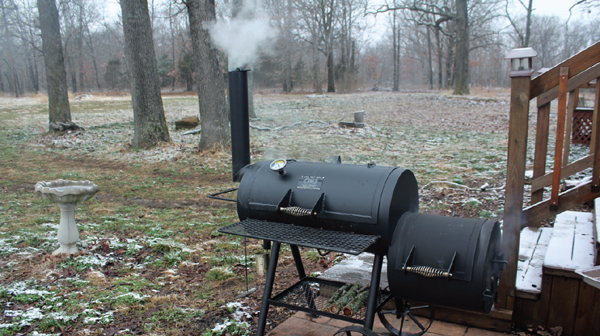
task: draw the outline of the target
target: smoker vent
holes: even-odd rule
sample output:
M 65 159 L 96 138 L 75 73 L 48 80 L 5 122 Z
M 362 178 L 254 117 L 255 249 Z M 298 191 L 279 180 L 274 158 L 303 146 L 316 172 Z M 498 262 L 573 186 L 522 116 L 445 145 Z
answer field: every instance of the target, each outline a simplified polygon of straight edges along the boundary
M 338 313 L 333 313 L 327 310 L 329 300 L 334 293 L 346 283 L 324 280 L 323 279 L 307 277 L 281 293 L 269 301 L 271 304 L 297 310 L 305 311 L 352 322 L 358 323 L 362 323 L 365 318 L 366 307 L 363 307 L 349 316 L 343 314 L 342 308 Z M 380 290 L 377 297 L 377 307 L 383 306 L 391 297 L 390 291 Z
M 356 234 L 348 232 L 326 230 L 315 228 L 305 227 L 282 223 L 251 219 L 246 219 L 242 221 L 222 228 L 218 230 L 219 232 L 243 236 L 260 239 L 278 241 L 283 243 L 320 249 L 357 255 L 375 243 L 380 236 Z

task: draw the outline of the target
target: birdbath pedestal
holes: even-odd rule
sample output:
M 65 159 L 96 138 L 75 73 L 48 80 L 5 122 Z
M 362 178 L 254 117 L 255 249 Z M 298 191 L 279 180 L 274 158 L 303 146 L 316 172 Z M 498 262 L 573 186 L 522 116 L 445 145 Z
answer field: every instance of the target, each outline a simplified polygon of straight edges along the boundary
M 69 254 L 74 254 L 78 252 L 76 244 L 79 240 L 79 235 L 75 220 L 74 212 L 78 203 L 83 202 L 92 197 L 101 189 L 91 181 L 73 181 L 60 179 L 52 182 L 38 182 L 35 187 L 35 191 L 40 193 L 46 199 L 52 202 L 57 203 L 61 211 L 60 225 L 58 231 L 58 240 L 61 246 L 57 250 L 53 252 L 53 255 L 64 253 Z

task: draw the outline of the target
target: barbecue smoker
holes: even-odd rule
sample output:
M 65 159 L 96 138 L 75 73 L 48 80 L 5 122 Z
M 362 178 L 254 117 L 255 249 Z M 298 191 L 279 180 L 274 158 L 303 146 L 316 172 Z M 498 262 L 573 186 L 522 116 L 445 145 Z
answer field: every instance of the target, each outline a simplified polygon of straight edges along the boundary
M 332 163 L 313 163 L 282 159 L 248 164 L 233 172 L 234 180 L 240 181 L 236 200 L 217 196 L 235 189 L 208 196 L 236 202 L 240 222 L 221 228 L 220 232 L 265 240 L 272 243 L 271 254 L 256 335 L 264 335 L 269 306 L 274 305 L 360 324 L 365 327 L 345 327 L 337 333 L 359 332 L 364 335 L 371 335 L 376 312 L 391 333 L 408 335 L 393 328 L 385 318 L 385 313 L 395 313 L 403 322 L 406 315 L 414 320 L 421 330 L 417 335 L 425 333 L 433 321 L 433 309 L 429 312 L 431 320 L 424 326 L 413 317 L 412 311 L 438 305 L 488 313 L 494 302 L 498 280 L 505 262 L 500 251 L 501 234 L 498 221 L 467 219 L 418 214 L 418 183 L 410 170 L 373 165 L 346 165 L 337 156 Z M 363 252 L 373 252 L 374 258 L 370 287 L 360 288 L 353 285 L 306 276 L 298 246 L 357 255 Z M 297 283 L 272 298 L 272 290 L 281 244 L 289 244 L 299 276 Z M 387 269 L 389 289 L 379 289 L 383 256 L 388 258 Z M 392 299 L 396 300 L 396 308 L 394 312 L 383 311 L 383 306 Z M 235 79 L 246 72 L 230 72 L 230 85 L 237 85 Z M 340 296 L 348 296 L 354 289 L 353 296 L 342 306 Z M 427 306 L 410 306 L 409 302 L 424 302 Z M 232 107 L 232 126 L 236 117 Z

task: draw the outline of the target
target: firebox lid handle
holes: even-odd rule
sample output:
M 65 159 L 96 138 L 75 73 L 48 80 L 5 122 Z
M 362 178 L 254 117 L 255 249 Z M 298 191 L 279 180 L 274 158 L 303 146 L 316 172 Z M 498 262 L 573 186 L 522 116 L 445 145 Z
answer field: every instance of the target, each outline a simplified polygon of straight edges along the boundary
M 455 267 L 455 262 L 458 252 L 459 251 L 455 251 L 450 264 L 447 271 L 448 275 L 448 280 L 450 280 L 454 271 Z
M 291 204 L 292 193 L 292 189 L 289 189 L 285 195 L 279 203 L 277 207 L 277 211 L 279 212 L 281 208 L 286 208 L 290 206 Z
M 334 164 L 340 164 L 342 163 L 341 156 L 339 155 L 335 155 L 333 158 L 331 163 Z
M 318 214 L 324 210 L 324 203 L 325 193 L 322 193 L 320 197 L 317 201 L 313 207 L 311 211 L 311 218 L 314 219 L 316 218 Z
M 407 267 L 408 267 L 412 266 L 414 257 L 415 246 L 413 245 L 405 261 L 402 269 L 407 275 L 408 271 Z

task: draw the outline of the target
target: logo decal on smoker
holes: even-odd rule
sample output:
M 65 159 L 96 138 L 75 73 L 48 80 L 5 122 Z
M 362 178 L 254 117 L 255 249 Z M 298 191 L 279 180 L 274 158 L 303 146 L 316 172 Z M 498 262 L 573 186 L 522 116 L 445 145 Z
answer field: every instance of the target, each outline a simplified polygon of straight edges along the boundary
M 324 179 L 324 177 L 312 176 L 301 176 L 297 186 L 298 190 L 299 189 L 320 190 Z

